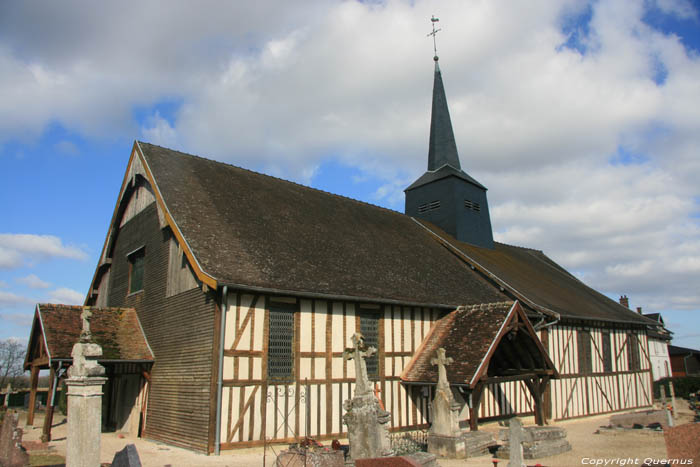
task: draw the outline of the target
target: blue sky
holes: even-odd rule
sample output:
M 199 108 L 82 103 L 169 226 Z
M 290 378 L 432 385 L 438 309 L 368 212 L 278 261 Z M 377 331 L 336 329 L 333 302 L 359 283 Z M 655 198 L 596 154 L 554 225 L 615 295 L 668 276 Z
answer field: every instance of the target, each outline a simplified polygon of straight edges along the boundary
M 496 240 L 542 250 L 591 286 L 615 298 L 627 293 L 633 307 L 663 314 L 679 345 L 700 348 L 700 162 L 700 4 L 686 0 L 515 1 L 307 2 L 302 6 L 266 0 L 243 10 L 214 1 L 195 6 L 188 2 L 2 2 L 0 10 L 0 336 L 27 339 L 35 302 L 80 303 L 87 292 L 109 223 L 133 141 L 139 139 L 238 165 L 401 211 L 404 188 L 426 169 L 433 64 L 430 16 L 439 16 L 438 51 L 463 169 L 487 186 Z

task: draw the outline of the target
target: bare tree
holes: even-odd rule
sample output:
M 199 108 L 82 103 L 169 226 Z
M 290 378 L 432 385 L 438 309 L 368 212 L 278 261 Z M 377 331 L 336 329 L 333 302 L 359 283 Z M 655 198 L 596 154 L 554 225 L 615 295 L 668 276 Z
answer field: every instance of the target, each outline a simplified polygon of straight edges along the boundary
M 24 373 L 23 365 L 25 354 L 25 347 L 18 341 L 14 339 L 7 339 L 0 342 L 0 388 L 4 388 L 6 384 Z

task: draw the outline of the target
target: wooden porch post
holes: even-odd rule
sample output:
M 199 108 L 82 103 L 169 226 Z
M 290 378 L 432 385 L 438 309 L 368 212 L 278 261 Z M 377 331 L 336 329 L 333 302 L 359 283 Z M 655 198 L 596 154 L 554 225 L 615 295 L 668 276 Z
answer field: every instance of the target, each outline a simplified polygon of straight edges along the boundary
M 34 421 L 35 410 L 36 402 L 36 396 L 38 384 L 39 372 L 39 368 L 37 364 L 32 364 L 31 368 L 31 372 L 30 381 L 31 386 L 29 402 L 29 409 L 26 422 L 27 426 L 32 426 Z
M 472 392 L 472 405 L 470 408 L 470 431 L 478 431 L 478 416 L 482 393 L 484 388 L 484 382 L 478 382 Z
M 43 427 L 41 438 L 42 443 L 51 441 L 51 428 L 53 419 L 54 405 L 54 397 L 53 397 L 56 387 L 57 381 L 57 371 L 55 367 L 51 365 L 50 374 L 50 384 L 47 399 L 46 412 Z
M 543 391 L 547 384 L 548 380 L 547 376 L 540 378 L 536 376 L 531 379 L 525 379 L 524 381 L 531 393 L 535 404 L 535 423 L 539 426 L 543 426 L 546 422 L 543 400 Z

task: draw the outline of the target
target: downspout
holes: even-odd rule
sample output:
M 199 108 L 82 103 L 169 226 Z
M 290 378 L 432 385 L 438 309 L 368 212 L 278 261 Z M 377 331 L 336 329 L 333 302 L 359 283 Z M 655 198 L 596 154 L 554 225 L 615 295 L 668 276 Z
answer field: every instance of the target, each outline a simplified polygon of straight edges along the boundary
M 228 299 L 228 286 L 224 285 L 222 291 L 221 317 L 219 343 L 220 343 L 219 354 L 217 379 L 216 412 L 215 441 L 215 455 L 220 455 L 221 421 L 222 388 L 223 384 L 223 366 L 224 350 L 225 346 L 224 342 L 226 325 L 226 318 Z

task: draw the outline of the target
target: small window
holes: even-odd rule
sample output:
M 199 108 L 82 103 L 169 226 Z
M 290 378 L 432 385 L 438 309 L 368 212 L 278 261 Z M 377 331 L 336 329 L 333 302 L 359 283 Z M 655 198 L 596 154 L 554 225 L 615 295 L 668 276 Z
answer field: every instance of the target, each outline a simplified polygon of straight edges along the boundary
M 378 324 L 379 322 L 378 311 L 360 310 L 358 314 L 360 319 L 360 331 L 364 338 L 365 345 L 368 347 L 375 347 L 378 352 L 379 347 L 378 336 Z M 376 352 L 374 355 L 366 359 L 366 363 L 367 373 L 370 380 L 377 380 L 379 376 L 378 373 L 378 356 Z
M 143 290 L 145 255 L 145 249 L 141 247 L 141 249 L 133 253 L 128 256 L 129 268 L 129 293 L 135 293 Z
M 271 380 L 280 381 L 288 381 L 294 379 L 294 314 L 297 308 L 296 304 L 276 303 L 270 303 L 269 312 L 268 366 L 268 376 Z
M 602 343 L 603 365 L 603 371 L 607 373 L 612 372 L 612 358 L 611 339 L 609 331 L 602 334 Z
M 628 367 L 629 371 L 636 371 L 640 369 L 640 362 L 639 345 L 638 338 L 635 334 L 631 333 L 627 335 L 627 351 Z
M 577 334 L 578 354 L 579 374 L 588 374 L 592 373 L 591 350 L 591 336 L 589 331 L 583 330 L 579 330 Z

